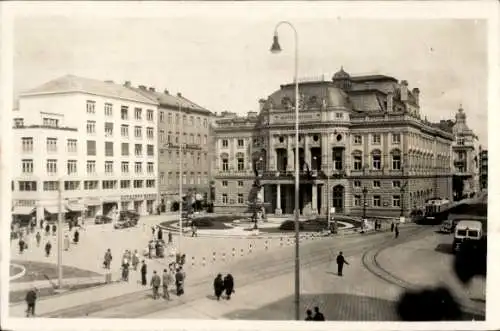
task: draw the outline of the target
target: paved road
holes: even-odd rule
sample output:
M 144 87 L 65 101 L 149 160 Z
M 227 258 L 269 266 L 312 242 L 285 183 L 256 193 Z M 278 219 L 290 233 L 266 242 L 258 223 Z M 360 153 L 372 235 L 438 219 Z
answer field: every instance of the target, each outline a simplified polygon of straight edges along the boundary
M 150 298 L 150 290 L 142 291 L 47 313 L 45 317 L 108 317 L 135 318 L 147 316 L 159 316 L 183 318 L 194 317 L 186 313 L 200 310 L 199 308 L 194 310 L 190 307 L 206 304 L 207 308 L 202 310 L 213 318 L 260 318 L 260 313 L 254 316 L 240 313 L 233 315 L 234 311 L 213 312 L 207 307 L 218 307 L 210 299 L 214 274 L 189 274 L 186 283 L 186 295 L 180 298 L 174 298 L 172 302 L 155 301 Z M 256 256 L 250 256 L 231 263 L 223 272 L 231 270 L 236 280 L 238 296 L 228 306 L 242 310 L 247 304 L 239 305 L 236 302 L 245 296 L 244 300 L 254 302 L 254 306 L 260 306 L 270 300 L 275 300 L 282 296 L 286 299 L 293 291 L 293 275 L 294 259 L 292 246 Z M 322 296 L 328 288 L 328 283 L 332 283 L 332 273 L 318 272 L 316 268 L 326 268 L 331 271 L 331 262 L 340 249 L 345 255 L 357 261 L 362 252 L 366 251 L 393 239 L 391 233 L 378 233 L 345 238 L 332 238 L 302 243 L 301 258 L 303 274 L 303 283 L 316 284 L 313 290 L 309 289 L 313 301 Z M 352 263 L 353 273 L 343 279 L 348 279 L 345 284 L 333 282 L 345 289 L 356 288 L 360 291 L 356 295 L 371 293 L 374 301 L 384 293 L 390 293 L 388 299 L 394 300 L 397 293 L 394 286 L 384 285 L 380 281 L 366 272 L 361 272 L 360 261 Z M 399 241 L 404 241 L 407 236 L 417 231 L 414 227 L 402 228 Z M 345 295 L 352 299 L 354 294 L 349 290 Z M 256 289 L 273 289 L 268 292 Z M 271 282 L 262 287 L 261 282 Z M 394 319 L 393 314 L 385 319 Z M 247 290 L 257 285 L 251 292 Z M 248 295 L 240 294 L 240 289 Z M 177 312 L 172 317 L 170 312 Z M 277 314 L 272 316 L 281 318 Z M 365 316 L 360 319 L 370 318 Z M 371 286 L 370 281 L 375 282 Z M 378 319 L 382 318 L 376 314 Z

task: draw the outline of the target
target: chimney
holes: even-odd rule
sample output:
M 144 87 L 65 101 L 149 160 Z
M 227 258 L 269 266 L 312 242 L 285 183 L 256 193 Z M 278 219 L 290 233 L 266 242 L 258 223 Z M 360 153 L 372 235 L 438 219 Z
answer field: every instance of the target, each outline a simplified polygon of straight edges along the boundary
M 389 91 L 387 95 L 387 110 L 388 112 L 392 112 L 394 110 L 393 105 L 393 92 L 391 91 Z
M 418 107 L 419 105 L 419 98 L 420 92 L 419 88 L 413 88 L 412 91 L 413 96 L 414 94 L 416 104 L 417 104 Z
M 403 102 L 407 102 L 408 100 L 408 83 L 406 80 L 402 80 L 401 82 L 400 91 L 401 101 Z
M 153 87 L 149 87 L 149 91 L 151 92 L 155 92 L 155 88 Z
M 164 89 L 164 94 L 167 94 L 168 96 L 169 93 L 170 92 L 166 89 Z
M 144 85 L 139 85 L 139 89 L 144 90 L 146 90 L 146 86 Z
M 179 91 L 177 94 L 178 97 L 182 97 L 182 95 Z
M 125 81 L 124 86 L 127 87 L 131 87 L 131 82 L 129 81 Z

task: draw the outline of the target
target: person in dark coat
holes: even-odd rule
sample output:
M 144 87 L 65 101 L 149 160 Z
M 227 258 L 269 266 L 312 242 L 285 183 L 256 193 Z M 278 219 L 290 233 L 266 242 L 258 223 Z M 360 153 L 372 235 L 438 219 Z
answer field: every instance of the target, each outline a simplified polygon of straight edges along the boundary
M 69 231 L 71 232 L 73 228 L 74 224 L 74 220 L 69 220 L 68 224 L 69 226 Z
M 391 232 L 394 232 L 395 226 L 394 222 L 392 222 L 391 225 Z
M 110 265 L 112 260 L 112 254 L 110 248 L 109 250 L 109 247 L 104 256 L 104 260 L 103 264 L 105 269 L 110 269 Z
M 221 274 L 218 274 L 214 280 L 213 287 L 214 285 L 214 293 L 217 300 L 220 300 L 220 298 L 224 290 L 224 282 Z
M 325 318 L 323 314 L 319 311 L 319 307 L 314 307 L 315 315 L 314 313 L 313 320 L 316 321 L 325 321 Z
M 152 234 L 154 240 L 155 234 L 155 230 L 156 230 L 154 226 L 152 226 L 151 228 L 152 230 Z
M 50 226 L 48 223 L 45 227 L 45 234 L 48 235 L 50 234 Z
M 40 232 L 38 231 L 36 235 L 36 237 L 37 247 L 38 247 L 40 246 L 41 236 Z
M 51 241 L 48 241 L 45 246 L 46 257 L 49 257 L 50 255 L 50 253 L 52 246 L 50 242 Z
M 24 251 L 25 247 L 26 244 L 25 241 L 21 238 L 19 241 L 19 251 L 21 255 Z
M 161 284 L 161 279 L 159 275 L 158 275 L 156 271 L 154 271 L 153 274 L 151 281 L 151 286 L 153 290 L 153 299 L 155 300 L 159 298 L 159 288 Z
M 144 260 L 142 261 L 141 272 L 141 284 L 144 286 L 148 285 L 147 284 L 147 266 Z
M 35 316 L 35 307 L 37 296 L 37 288 L 33 288 L 27 292 L 25 300 L 27 304 L 26 317 L 32 316 Z
M 313 321 L 312 311 L 309 309 L 307 309 L 306 312 L 306 316 L 305 321 Z
M 176 288 L 177 296 L 184 294 L 184 285 L 185 275 L 181 268 L 178 268 L 176 273 L 175 276 Z
M 39 223 L 41 231 L 42 229 L 43 231 L 43 221 L 44 223 L 43 219 L 40 219 Z
M 337 257 L 336 260 L 338 268 L 338 275 L 340 276 L 344 275 L 342 273 L 344 264 L 349 264 L 345 259 L 343 255 L 343 254 L 342 250 Z
M 168 243 L 171 244 L 173 239 L 172 236 L 172 234 L 169 230 L 168 235 Z
M 160 227 L 157 234 L 158 241 L 159 240 L 163 240 L 163 233 Z
M 76 245 L 79 241 L 79 231 L 77 230 L 75 230 L 74 235 L 74 242 Z
M 52 226 L 52 234 L 55 235 L 56 235 L 57 229 L 57 227 L 54 223 Z
M 233 294 L 234 292 L 234 279 L 232 275 L 231 274 L 227 274 L 224 279 L 224 287 L 226 295 L 227 300 L 230 300 L 232 292 Z
M 399 229 L 398 225 L 396 225 L 394 230 L 395 234 L 395 238 L 398 238 L 399 234 Z

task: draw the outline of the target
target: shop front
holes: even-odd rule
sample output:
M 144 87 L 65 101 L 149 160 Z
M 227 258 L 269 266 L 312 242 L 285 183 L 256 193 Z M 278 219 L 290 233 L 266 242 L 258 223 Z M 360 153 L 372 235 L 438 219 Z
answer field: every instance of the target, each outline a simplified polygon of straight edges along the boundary
M 85 213 L 85 217 L 88 218 L 95 218 L 97 215 L 102 214 L 102 203 L 100 198 L 94 198 L 88 197 L 83 200 L 83 203 L 85 207 L 84 211 Z

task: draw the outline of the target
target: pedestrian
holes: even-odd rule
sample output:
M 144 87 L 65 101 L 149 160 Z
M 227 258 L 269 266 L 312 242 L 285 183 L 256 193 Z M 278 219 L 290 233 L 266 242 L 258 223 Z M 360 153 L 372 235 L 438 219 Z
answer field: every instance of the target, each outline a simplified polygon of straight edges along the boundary
M 316 321 L 325 321 L 325 319 L 324 315 L 320 312 L 319 307 L 314 307 L 315 315 L 314 313 L 313 320 Z
M 74 233 L 74 237 L 73 239 L 75 244 L 78 244 L 79 240 L 79 231 L 77 230 L 76 229 Z
M 163 233 L 161 228 L 158 229 L 157 237 L 159 241 L 163 240 Z
M 173 238 L 172 239 L 172 234 L 169 230 L 168 235 L 168 243 L 171 244 L 172 244 Z
M 43 231 L 43 221 L 44 223 L 43 219 L 40 219 L 39 223 L 41 231 L 42 229 Z
M 129 260 L 125 258 L 122 264 L 122 280 L 128 282 L 129 276 Z
M 197 228 L 196 224 L 193 224 L 192 227 L 192 237 L 197 237 Z
M 176 292 L 177 296 L 184 294 L 184 288 L 185 274 L 183 273 L 181 268 L 178 268 L 176 274 L 175 273 L 176 288 Z
M 38 247 L 40 246 L 41 236 L 39 231 L 38 231 L 35 237 L 36 237 L 37 247 Z
M 394 232 L 395 229 L 395 225 L 393 221 L 391 224 L 391 232 Z
M 144 260 L 142 261 L 141 272 L 141 284 L 144 286 L 148 285 L 147 284 L 147 266 Z
M 64 250 L 67 251 L 69 250 L 70 244 L 70 240 L 68 234 L 65 234 L 64 241 Z
M 137 267 L 139 263 L 139 254 L 137 250 L 137 248 L 134 252 L 133 256 L 132 257 L 132 265 L 134 269 L 134 271 L 137 270 Z
M 45 232 L 46 236 L 50 235 L 50 225 L 48 224 L 46 224 L 45 228 Z
M 50 242 L 51 241 L 48 241 L 45 246 L 46 257 L 49 257 L 50 255 L 50 253 L 52 246 Z
M 170 300 L 169 289 L 170 283 L 171 285 L 173 281 L 173 277 L 171 273 L 166 269 L 164 269 L 163 274 L 162 280 L 163 290 L 163 298 L 167 300 Z
M 226 295 L 227 300 L 230 300 L 233 293 L 235 293 L 234 288 L 234 279 L 232 275 L 228 273 L 224 279 L 224 287 Z
M 395 238 L 397 239 L 399 235 L 399 229 L 398 225 L 396 225 L 394 230 L 395 234 Z
M 342 250 L 338 255 L 336 259 L 337 264 L 338 268 L 338 276 L 343 276 L 343 274 L 342 273 L 344 264 L 350 265 L 349 264 L 345 259 L 343 255 L 343 254 Z
M 73 220 L 69 220 L 68 223 L 69 227 L 69 231 L 71 232 L 73 228 L 74 224 L 73 225 Z
M 161 284 L 161 280 L 159 276 L 155 270 L 153 273 L 153 275 L 151 281 L 151 285 L 153 289 L 153 299 L 156 300 L 159 296 L 159 287 Z
M 32 316 L 35 316 L 35 306 L 37 297 L 37 293 L 38 291 L 36 287 L 34 287 L 27 292 L 25 300 L 27 304 L 26 317 Z
M 313 321 L 312 311 L 309 309 L 307 309 L 306 312 L 306 316 L 305 321 Z
M 52 235 L 55 236 L 57 231 L 57 227 L 56 224 L 53 224 L 52 227 Z
M 148 250 L 149 254 L 148 255 L 149 259 L 152 259 L 153 252 L 155 248 L 155 245 L 154 240 L 149 241 Z
M 152 236 L 154 240 L 155 237 L 155 230 L 156 230 L 154 226 L 151 227 L 152 231 Z
M 218 274 L 214 280 L 213 286 L 214 288 L 214 293 L 217 300 L 220 300 L 220 296 L 221 296 L 224 290 L 224 282 L 221 274 Z
M 19 253 L 21 254 L 23 253 L 26 246 L 26 245 L 25 241 L 21 238 L 19 240 Z
M 110 251 L 109 247 L 104 256 L 104 268 L 109 270 L 110 268 L 110 266 L 112 259 L 111 249 Z

